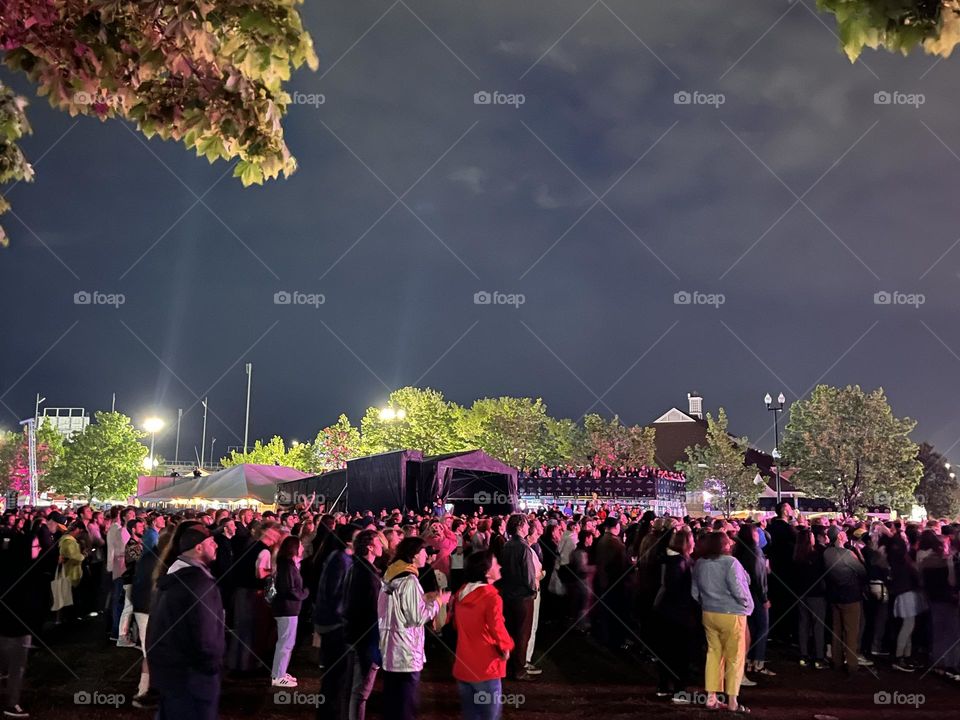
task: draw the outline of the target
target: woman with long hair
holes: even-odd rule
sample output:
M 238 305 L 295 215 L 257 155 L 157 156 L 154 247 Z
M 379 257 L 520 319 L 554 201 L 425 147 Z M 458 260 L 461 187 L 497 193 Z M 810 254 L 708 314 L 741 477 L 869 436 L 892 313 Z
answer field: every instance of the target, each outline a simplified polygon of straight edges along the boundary
M 506 662 L 515 645 L 505 627 L 502 599 L 493 585 L 501 577 L 499 564 L 491 551 L 483 550 L 471 554 L 466 561 L 463 587 L 456 593 L 452 607 L 452 614 L 457 636 L 453 676 L 458 681 L 464 720 L 497 720 L 501 714 L 501 682 L 506 673 Z
M 890 567 L 889 589 L 893 604 L 893 614 L 901 623 L 897 636 L 894 669 L 904 672 L 914 672 L 916 668 L 912 660 L 912 639 L 917 617 L 927 609 L 925 598 L 920 591 L 920 574 L 908 553 L 907 543 L 901 536 L 897 536 L 888 544 L 887 555 Z
M 739 692 L 742 679 L 746 649 L 747 618 L 754 610 L 754 601 L 750 590 L 749 577 L 740 562 L 730 555 L 732 541 L 725 532 L 711 532 L 704 540 L 701 547 L 701 556 L 694 565 L 691 592 L 702 608 L 702 618 L 708 646 L 705 670 L 706 707 L 711 710 L 719 708 L 718 693 L 726 692 L 728 710 L 747 714 L 750 710 L 739 702 Z
M 824 578 L 824 566 L 822 550 L 810 528 L 798 528 L 794 550 L 792 578 L 795 582 L 794 591 L 798 598 L 798 635 L 801 667 L 813 667 L 818 670 L 827 668 L 825 657 L 825 632 L 827 617 L 826 588 Z M 813 652 L 810 651 L 811 633 L 813 637 Z
M 298 619 L 302 603 L 309 593 L 304 587 L 302 577 L 299 570 L 303 551 L 303 547 L 299 538 L 291 535 L 282 541 L 277 552 L 275 568 L 274 586 L 276 593 L 270 605 L 277 625 L 277 639 L 272 666 L 272 685 L 276 687 L 297 687 L 297 679 L 287 672 L 292 652 L 295 644 Z
M 777 673 L 765 667 L 767 639 L 769 624 L 768 574 L 767 561 L 759 546 L 759 533 L 763 531 L 756 524 L 746 523 L 738 530 L 734 556 L 745 569 L 750 580 L 750 589 L 755 608 L 748 618 L 748 626 L 751 642 L 746 661 L 746 672 L 755 672 L 762 675 L 773 676 Z
M 657 695 L 662 697 L 673 696 L 673 703 L 682 704 L 689 701 L 686 691 L 688 683 L 698 612 L 691 593 L 693 562 L 691 558 L 694 545 L 693 535 L 689 528 L 681 527 L 670 534 L 662 565 L 660 586 L 653 603 L 657 660 L 659 675 Z

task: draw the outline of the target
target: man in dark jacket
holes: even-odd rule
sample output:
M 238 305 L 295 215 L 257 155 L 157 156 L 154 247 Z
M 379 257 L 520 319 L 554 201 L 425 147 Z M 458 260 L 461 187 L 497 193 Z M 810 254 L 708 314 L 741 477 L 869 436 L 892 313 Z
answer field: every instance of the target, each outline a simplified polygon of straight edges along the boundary
M 345 639 L 349 649 L 351 672 L 348 677 L 351 684 L 349 717 L 358 720 L 365 720 L 366 703 L 372 692 L 378 669 L 382 662 L 379 647 L 378 616 L 378 601 L 381 585 L 381 576 L 375 565 L 376 560 L 383 555 L 383 549 L 378 533 L 369 529 L 358 533 L 354 539 L 354 561 L 347 575 L 345 599 Z
M 510 679 L 527 680 L 531 677 L 526 667 L 527 646 L 531 635 L 537 582 L 535 565 L 532 555 L 533 551 L 526 540 L 529 530 L 528 519 L 519 513 L 510 517 L 507 523 L 507 534 L 509 538 L 502 548 L 502 577 L 496 584 L 503 600 L 504 617 L 507 630 L 514 642 L 514 650 L 509 659 L 507 671 Z
M 787 583 L 792 574 L 794 553 L 797 539 L 797 530 L 793 523 L 793 509 L 789 502 L 784 501 L 776 504 L 776 516 L 768 523 L 767 528 L 770 538 L 769 544 L 764 549 L 770 562 L 769 594 L 771 603 L 770 617 L 771 635 L 784 642 L 791 641 L 798 625 L 796 597 Z
M 626 576 L 629 565 L 625 545 L 619 536 L 621 529 L 619 519 L 609 516 L 603 523 L 604 533 L 593 545 L 596 574 L 594 580 L 594 592 L 599 601 L 595 611 L 595 620 L 594 627 L 598 640 L 609 647 L 614 648 L 619 646 L 624 633 L 627 608 Z
M 208 569 L 216 556 L 216 543 L 205 526 L 197 525 L 184 531 L 179 541 L 179 557 L 158 581 L 147 634 L 147 653 L 152 685 L 160 694 L 158 720 L 183 720 L 187 718 L 203 720 L 217 720 L 225 631 L 221 598 L 214 579 Z
M 324 564 L 319 578 L 313 621 L 321 638 L 320 650 L 323 673 L 321 680 L 321 693 L 326 701 L 318 706 L 317 718 L 329 718 L 336 720 L 345 717 L 348 697 L 347 688 L 347 672 L 348 668 L 347 649 L 344 633 L 345 617 L 346 579 L 353 562 L 353 540 L 359 529 L 356 525 L 349 524 L 336 527 L 335 536 L 340 547 L 329 555 Z
M 848 672 L 856 672 L 859 666 L 858 647 L 863 593 L 866 583 L 867 575 L 865 566 L 853 552 L 845 547 L 847 539 L 844 531 L 835 525 L 828 528 L 827 535 L 830 545 L 824 552 L 824 565 L 826 572 L 826 588 L 827 600 L 832 605 L 831 650 L 831 661 L 836 669 L 842 669 L 845 656 Z

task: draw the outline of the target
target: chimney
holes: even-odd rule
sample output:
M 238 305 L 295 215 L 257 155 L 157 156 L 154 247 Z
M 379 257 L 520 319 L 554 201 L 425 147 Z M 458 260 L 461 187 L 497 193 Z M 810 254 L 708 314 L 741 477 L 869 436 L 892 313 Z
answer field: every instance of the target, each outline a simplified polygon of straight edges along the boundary
M 703 419 L 702 406 L 702 397 L 697 392 L 687 393 L 688 403 L 688 414 L 692 417 L 699 419 Z

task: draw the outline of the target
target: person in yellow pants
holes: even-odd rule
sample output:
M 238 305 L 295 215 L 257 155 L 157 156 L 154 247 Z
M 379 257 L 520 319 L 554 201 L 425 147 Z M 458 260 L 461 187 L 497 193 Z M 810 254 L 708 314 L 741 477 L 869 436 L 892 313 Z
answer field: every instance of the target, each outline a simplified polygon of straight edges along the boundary
M 735 698 L 739 695 L 740 685 L 743 673 L 746 643 L 746 616 L 725 613 L 703 612 L 703 622 L 708 646 L 705 669 L 705 688 L 708 694 L 724 693 Z
M 750 713 L 749 709 L 738 701 L 743 674 L 747 637 L 747 618 L 753 611 L 754 603 L 750 590 L 750 579 L 740 562 L 730 555 L 731 540 L 724 532 L 712 532 L 704 539 L 701 554 L 693 569 L 691 592 L 703 609 L 702 617 L 708 646 L 705 670 L 705 688 L 707 692 L 707 709 L 716 709 L 719 705 L 718 693 L 725 692 L 728 710 L 740 713 Z

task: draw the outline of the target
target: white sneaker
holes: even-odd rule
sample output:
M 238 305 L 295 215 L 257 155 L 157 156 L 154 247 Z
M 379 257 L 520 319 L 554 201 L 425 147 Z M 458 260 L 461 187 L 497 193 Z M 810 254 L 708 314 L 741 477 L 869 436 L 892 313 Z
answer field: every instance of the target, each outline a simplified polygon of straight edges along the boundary
M 293 678 L 286 674 L 285 676 L 278 678 L 273 679 L 271 684 L 274 687 L 290 688 L 297 687 L 297 681 Z
M 740 682 L 741 686 L 746 687 L 753 687 L 758 684 L 744 675 Z

